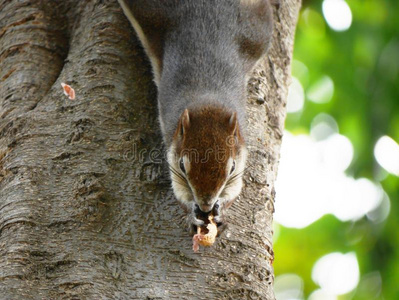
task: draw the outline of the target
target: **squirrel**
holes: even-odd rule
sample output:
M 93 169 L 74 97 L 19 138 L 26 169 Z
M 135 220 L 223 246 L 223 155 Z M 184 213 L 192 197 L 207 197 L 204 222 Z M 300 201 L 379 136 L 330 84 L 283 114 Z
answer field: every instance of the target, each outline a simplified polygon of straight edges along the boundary
M 173 191 L 178 201 L 188 215 L 188 223 L 191 234 L 195 234 L 197 226 L 204 226 L 204 217 L 211 213 L 218 226 L 219 233 L 225 229 L 225 211 L 240 194 L 243 184 L 242 178 L 248 153 L 245 141 L 245 118 L 246 87 L 250 73 L 269 48 L 273 30 L 271 5 L 269 0 L 118 0 L 125 14 L 132 25 L 151 63 L 158 95 L 159 120 L 166 149 Z

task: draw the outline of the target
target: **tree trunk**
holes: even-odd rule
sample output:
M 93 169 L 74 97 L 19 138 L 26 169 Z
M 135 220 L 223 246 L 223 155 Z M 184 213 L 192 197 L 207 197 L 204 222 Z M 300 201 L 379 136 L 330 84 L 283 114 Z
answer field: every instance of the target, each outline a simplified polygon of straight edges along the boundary
M 32 0 L 3 1 L 0 7 L 0 299 L 274 299 L 272 288 L 273 277 L 272 224 L 274 190 L 284 118 L 294 32 L 300 1 L 281 1 L 281 5 L 275 8 L 275 23 L 274 43 L 269 55 L 255 73 L 249 84 L 248 121 L 250 159 L 245 178 L 245 190 L 230 210 L 229 228 L 213 247 L 201 249 L 199 253 L 193 253 L 191 239 L 186 231 L 183 213 L 173 196 L 163 158 L 161 135 L 157 119 L 156 90 L 148 61 L 117 1 L 95 0 L 36 1 Z M 61 81 L 70 84 L 76 91 L 76 100 L 70 100 L 62 94 Z

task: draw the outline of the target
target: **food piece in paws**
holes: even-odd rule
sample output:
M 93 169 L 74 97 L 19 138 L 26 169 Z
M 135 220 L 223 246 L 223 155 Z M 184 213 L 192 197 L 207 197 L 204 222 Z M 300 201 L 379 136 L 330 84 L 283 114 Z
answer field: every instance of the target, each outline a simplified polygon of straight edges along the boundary
M 213 215 L 209 215 L 208 220 L 205 225 L 201 227 L 197 227 L 197 232 L 198 233 L 193 236 L 193 251 L 196 252 L 199 250 L 199 245 L 206 246 L 212 246 L 214 243 L 216 238 L 217 232 L 217 226 L 213 219 Z

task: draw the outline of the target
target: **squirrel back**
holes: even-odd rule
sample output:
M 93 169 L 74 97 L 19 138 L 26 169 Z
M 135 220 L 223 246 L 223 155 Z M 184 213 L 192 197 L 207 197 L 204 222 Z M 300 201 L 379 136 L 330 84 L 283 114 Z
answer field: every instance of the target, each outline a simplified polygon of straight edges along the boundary
M 123 0 L 119 0 L 125 12 L 136 31 L 151 62 L 155 81 L 158 87 L 161 124 L 166 144 L 170 145 L 179 118 L 184 109 L 191 105 L 196 106 L 202 103 L 215 103 L 237 112 L 240 126 L 245 124 L 245 100 L 247 75 L 252 70 L 256 63 L 266 52 L 269 46 L 272 32 L 272 18 L 269 0 Z

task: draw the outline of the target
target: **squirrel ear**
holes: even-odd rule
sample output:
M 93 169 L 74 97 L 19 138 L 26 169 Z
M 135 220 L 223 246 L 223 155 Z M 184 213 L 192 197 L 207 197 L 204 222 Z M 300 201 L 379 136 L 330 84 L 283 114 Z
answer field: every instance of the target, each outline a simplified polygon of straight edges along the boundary
M 190 121 L 188 109 L 185 109 L 180 118 L 180 132 L 179 132 L 182 137 L 189 126 Z
M 233 112 L 229 120 L 229 124 L 230 130 L 231 131 L 233 135 L 237 135 L 238 126 L 237 113 L 235 112 Z

